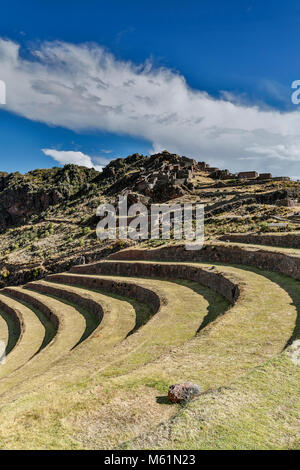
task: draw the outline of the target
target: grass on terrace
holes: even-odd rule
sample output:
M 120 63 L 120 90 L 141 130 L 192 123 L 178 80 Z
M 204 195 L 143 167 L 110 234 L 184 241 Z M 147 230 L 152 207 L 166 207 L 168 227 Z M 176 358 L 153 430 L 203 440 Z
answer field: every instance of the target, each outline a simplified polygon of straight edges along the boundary
M 300 411 L 299 385 L 300 381 L 300 364 L 294 365 L 286 351 L 275 358 L 256 368 L 249 373 L 227 387 L 223 387 L 192 402 L 180 408 L 176 417 L 159 425 L 149 433 L 145 433 L 134 440 L 123 443 L 122 449 L 219 449 L 232 450 L 275 449 L 300 449 L 300 437 L 299 433 Z
M 76 369 L 76 358 L 84 354 L 83 346 L 58 364 L 58 374 L 54 369 L 35 379 L 26 389 L 2 398 L 0 444 L 2 448 L 111 448 L 118 446 L 125 448 L 253 448 L 294 448 L 299 435 L 296 424 L 299 419 L 299 366 L 295 366 L 285 353 L 279 354 L 291 337 L 297 335 L 296 317 L 300 307 L 300 288 L 298 282 L 281 275 L 240 267 L 226 267 L 219 265 L 217 270 L 233 274 L 244 284 L 244 295 L 241 302 L 221 316 L 229 304 L 212 291 L 192 282 L 166 282 L 173 296 L 170 314 L 158 321 L 159 327 L 153 335 L 149 326 L 155 317 L 121 345 L 106 353 L 98 365 L 96 358 L 89 358 L 87 368 L 80 377 L 72 374 L 71 365 Z M 184 407 L 167 404 L 165 398 L 169 384 L 184 380 L 192 380 L 213 391 Z M 172 317 L 180 314 L 180 309 L 187 313 L 181 337 L 180 330 L 173 336 L 176 326 Z M 201 324 L 207 324 L 207 320 L 214 320 L 193 337 Z M 160 347 L 160 340 L 168 341 L 169 346 Z M 205 307 L 199 317 L 200 305 Z

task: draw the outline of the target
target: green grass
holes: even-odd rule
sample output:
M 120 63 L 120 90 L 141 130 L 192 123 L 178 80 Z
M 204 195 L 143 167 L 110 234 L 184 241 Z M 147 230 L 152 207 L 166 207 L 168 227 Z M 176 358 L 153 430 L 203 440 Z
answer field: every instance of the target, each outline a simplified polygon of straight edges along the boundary
M 181 408 L 175 418 L 140 436 L 136 440 L 123 443 L 121 449 L 230 449 L 241 450 L 264 449 L 300 449 L 299 429 L 300 411 L 299 383 L 300 379 L 300 367 L 293 364 L 285 352 L 275 358 L 258 367 L 228 387 L 223 387 L 199 398 Z
M 125 282 L 134 282 L 154 290 L 167 301 L 144 325 L 128 336 L 136 323 L 131 319 L 132 327 L 123 330 L 123 341 L 109 346 L 108 334 L 113 335 L 118 324 L 116 312 L 104 317 L 106 323 L 98 327 L 100 338 L 89 338 L 44 373 L 1 397 L 0 414 L 1 423 L 0 448 L 40 448 L 57 449 L 95 448 L 206 449 L 295 448 L 299 437 L 299 368 L 283 350 L 299 333 L 300 288 L 297 281 L 281 275 L 241 266 L 224 266 L 215 264 L 218 270 L 241 285 L 241 297 L 233 307 L 215 292 L 195 282 L 170 280 L 113 278 Z M 210 392 L 185 406 L 170 405 L 166 398 L 169 384 L 191 379 Z M 131 305 L 128 299 L 96 293 L 106 303 L 107 313 L 111 304 L 123 311 L 120 320 Z
M 45 330 L 45 333 L 43 341 L 39 350 L 37 353 L 40 351 L 49 344 L 55 335 L 56 334 L 56 330 L 53 324 L 48 318 L 45 314 L 35 307 L 31 305 L 27 302 L 21 301 L 23 300 L 18 299 L 18 302 L 25 306 L 33 311 L 43 326 Z
M 82 307 L 75 303 L 58 296 L 57 295 L 47 294 L 47 297 L 53 298 L 53 299 L 57 300 L 62 303 L 73 307 L 74 308 L 82 315 L 85 321 L 85 329 L 81 337 L 78 342 L 73 348 L 74 348 L 83 341 L 90 336 L 90 335 L 100 323 L 100 320 L 94 315 L 90 313 L 87 309 Z
M 153 311 L 151 307 L 145 303 L 139 301 L 133 298 L 126 297 L 122 295 L 108 292 L 100 289 L 96 289 L 88 288 L 84 286 L 78 286 L 77 287 L 86 291 L 87 292 L 96 292 L 109 297 L 115 299 L 128 302 L 135 310 L 135 324 L 131 331 L 129 331 L 127 336 L 129 336 L 135 332 L 141 327 L 146 324 L 148 320 L 152 317 Z
M 7 355 L 5 364 L 0 367 L 0 377 L 3 377 L 23 366 L 30 359 L 39 351 L 45 335 L 45 329 L 43 325 L 32 310 L 5 295 L 1 295 L 1 305 L 6 305 L 10 312 L 14 312 L 15 316 L 20 320 L 20 334 L 17 341 Z M 12 318 L 12 313 L 9 313 L 8 317 Z

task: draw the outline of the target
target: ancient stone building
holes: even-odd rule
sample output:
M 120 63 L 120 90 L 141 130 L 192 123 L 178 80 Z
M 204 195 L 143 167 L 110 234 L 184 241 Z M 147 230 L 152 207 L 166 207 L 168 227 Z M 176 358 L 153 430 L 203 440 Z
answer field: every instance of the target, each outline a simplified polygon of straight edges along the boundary
M 256 178 L 258 177 L 258 173 L 255 171 L 248 171 L 244 172 L 239 172 L 238 174 L 238 178 Z
M 258 178 L 261 179 L 270 179 L 272 178 L 272 174 L 270 173 L 260 173 Z
M 290 177 L 284 176 L 279 176 L 277 177 L 272 177 L 272 180 L 279 181 L 290 181 Z

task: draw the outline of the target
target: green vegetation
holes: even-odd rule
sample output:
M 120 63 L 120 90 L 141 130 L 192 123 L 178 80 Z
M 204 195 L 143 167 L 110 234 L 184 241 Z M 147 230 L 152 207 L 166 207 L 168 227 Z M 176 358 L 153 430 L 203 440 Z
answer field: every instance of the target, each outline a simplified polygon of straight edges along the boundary
M 141 168 L 150 164 L 151 172 L 164 159 L 160 156 L 145 157 L 136 154 L 111 162 L 102 173 L 73 165 L 47 170 L 39 169 L 23 175 L 1 173 L 0 207 L 2 219 L 0 238 L 1 286 L 35 281 L 26 289 L 10 287 L 0 292 L 0 337 L 7 345 L 7 364 L 0 369 L 0 448 L 73 449 L 121 448 L 180 449 L 295 449 L 300 447 L 299 425 L 300 411 L 299 383 L 300 365 L 294 362 L 289 348 L 299 339 L 300 281 L 262 269 L 209 263 L 190 263 L 195 269 L 198 264 L 211 275 L 217 274 L 215 287 L 219 289 L 222 275 L 240 287 L 240 295 L 234 306 L 218 293 L 194 281 L 179 279 L 143 278 L 140 264 L 136 263 L 134 277 L 106 276 L 85 273 L 38 280 L 47 273 L 67 271 L 72 265 L 92 261 L 129 246 L 125 241 L 104 242 L 97 239 L 95 230 L 98 219 L 95 209 L 103 202 L 114 203 L 122 190 L 129 192 L 129 199 L 149 204 L 160 194 L 137 193 L 132 182 L 142 174 Z M 173 192 L 174 187 L 167 183 L 163 197 L 173 202 L 203 202 L 206 207 L 205 236 L 216 248 L 219 236 L 235 233 L 253 233 L 263 238 L 266 233 L 300 235 L 297 208 L 285 201 L 299 196 L 299 183 L 275 181 L 264 182 L 216 181 L 202 174 L 196 176 L 190 186 Z M 171 404 L 166 397 L 169 385 L 189 380 L 198 383 L 206 393 L 186 405 Z M 175 244 L 172 240 L 144 240 L 139 246 L 153 248 Z M 296 248 L 275 248 L 259 245 L 263 250 L 300 256 Z M 250 252 L 258 246 L 239 244 L 240 249 L 247 245 Z M 94 287 L 101 277 L 104 289 Z M 285 225 L 270 225 L 282 221 Z
M 215 264 L 217 271 L 241 286 L 241 296 L 233 307 L 218 294 L 196 282 L 181 280 L 130 278 L 101 276 L 101 278 L 141 286 L 156 293 L 161 298 L 161 307 L 157 313 L 134 299 L 85 287 L 89 275 L 68 275 L 68 284 L 80 276 L 80 286 L 65 285 L 67 278 L 61 275 L 51 282 L 39 281 L 34 285 L 61 289 L 61 295 L 39 294 L 26 290 L 30 296 L 35 296 L 60 313 L 69 308 L 72 327 L 64 325 L 61 338 L 55 339 L 52 355 L 62 354 L 62 358 L 50 367 L 45 362 L 51 352 L 49 347 L 40 352 L 33 361 L 15 372 L 12 383 L 0 382 L 0 390 L 19 382 L 19 386 L 2 396 L 0 443 L 1 448 L 129 448 L 205 449 L 296 448 L 299 439 L 298 428 L 300 405 L 299 389 L 299 369 L 284 350 L 287 344 L 299 337 L 300 288 L 298 282 L 285 276 L 253 268 Z M 169 405 L 166 396 L 169 384 L 187 380 L 199 383 L 207 393 L 187 405 Z M 75 300 L 66 300 L 63 291 L 90 298 L 102 305 L 104 316 L 100 325 L 92 324 L 89 309 L 82 309 Z M 81 343 L 68 354 L 62 353 L 61 347 L 67 340 L 69 347 L 74 343 L 74 329 L 80 320 Z M 210 265 L 201 263 L 201 268 L 210 270 Z M 82 330 L 82 318 L 86 319 Z

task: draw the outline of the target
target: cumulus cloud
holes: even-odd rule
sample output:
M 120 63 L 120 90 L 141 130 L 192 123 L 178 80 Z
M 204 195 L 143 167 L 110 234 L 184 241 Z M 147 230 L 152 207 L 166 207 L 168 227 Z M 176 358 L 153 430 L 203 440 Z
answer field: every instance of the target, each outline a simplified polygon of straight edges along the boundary
M 102 165 L 98 165 L 93 163 L 91 157 L 79 151 L 63 151 L 52 149 L 42 149 L 43 153 L 48 156 L 52 157 L 54 160 L 63 165 L 71 163 L 76 165 L 85 166 L 89 168 L 94 168 L 99 171 L 102 171 L 103 167 Z
M 248 169 L 252 157 L 254 169 L 268 171 L 276 170 L 276 174 L 299 174 L 300 144 L 300 113 L 297 109 L 284 113 L 242 103 L 226 93 L 219 99 L 214 99 L 205 92 L 190 88 L 182 75 L 165 68 L 154 68 L 150 62 L 140 65 L 117 59 L 97 44 L 75 45 L 61 42 L 43 43 L 24 57 L 20 55 L 19 45 L 8 40 L 0 40 L 0 78 L 7 83 L 7 109 L 27 118 L 52 125 L 61 126 L 77 131 L 99 130 L 145 138 L 151 142 L 154 152 L 166 148 L 171 151 L 190 156 L 234 171 Z

